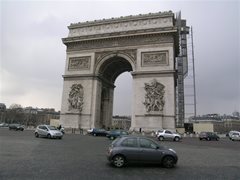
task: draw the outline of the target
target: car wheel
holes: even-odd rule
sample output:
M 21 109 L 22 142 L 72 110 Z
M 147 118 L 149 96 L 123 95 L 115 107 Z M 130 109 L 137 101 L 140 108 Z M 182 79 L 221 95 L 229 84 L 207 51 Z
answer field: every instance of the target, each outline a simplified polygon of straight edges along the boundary
M 163 135 L 162 137 L 161 135 L 158 139 L 159 141 L 163 141 L 164 139 Z
M 234 139 L 230 139 L 233 141 L 234 141 Z
M 219 138 L 216 138 L 216 141 L 219 141 Z
M 203 138 L 199 138 L 200 142 L 202 139 Z
M 174 141 L 178 142 L 180 139 L 179 137 L 176 137 L 175 136 Z
M 208 136 L 207 141 L 210 141 L 210 138 Z
M 171 168 L 174 167 L 175 161 L 175 159 L 171 156 L 168 156 L 164 157 L 162 161 L 162 165 L 167 168 Z
M 50 140 L 51 136 L 50 134 L 49 134 L 47 134 L 47 138 L 49 138 Z
M 59 137 L 59 139 L 62 139 L 62 137 Z
M 37 137 L 38 139 L 39 135 L 36 131 L 35 136 L 36 137 Z
M 95 132 L 93 135 L 94 136 L 96 136 Z
M 125 158 L 124 157 L 120 155 L 117 155 L 113 157 L 113 161 L 112 161 L 114 166 L 120 168 L 124 166 L 125 164 Z

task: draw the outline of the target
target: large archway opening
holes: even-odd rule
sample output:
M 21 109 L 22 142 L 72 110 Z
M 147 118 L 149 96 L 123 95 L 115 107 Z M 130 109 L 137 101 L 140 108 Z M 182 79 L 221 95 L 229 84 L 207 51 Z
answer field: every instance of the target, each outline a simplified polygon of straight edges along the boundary
M 116 80 L 122 73 L 123 75 L 123 79 L 126 74 L 125 72 L 129 72 L 134 71 L 130 62 L 124 58 L 119 56 L 115 56 L 105 60 L 101 65 L 98 73 L 101 78 L 101 97 L 100 102 L 101 100 L 100 107 L 100 116 L 99 123 L 95 123 L 97 126 L 108 129 L 112 128 L 113 104 L 114 104 L 114 93 L 116 85 Z M 120 103 L 123 103 L 124 99 L 128 97 L 128 99 L 131 99 L 131 96 L 127 95 L 128 96 L 124 96 L 124 94 L 118 92 L 118 95 L 122 96 L 122 97 L 118 97 L 118 101 L 119 99 L 120 98 L 122 102 Z M 123 109 L 125 108 L 127 107 L 123 107 Z M 130 75 L 130 73 L 127 74 Z M 120 80 L 122 79 L 121 77 Z
M 114 85 L 115 85 L 114 95 L 113 110 L 113 115 L 116 116 L 130 116 L 132 111 L 132 105 L 131 107 L 132 101 L 132 94 L 133 96 L 132 87 L 132 77 L 131 73 L 127 72 L 123 72 L 125 73 L 120 74 L 117 78 Z

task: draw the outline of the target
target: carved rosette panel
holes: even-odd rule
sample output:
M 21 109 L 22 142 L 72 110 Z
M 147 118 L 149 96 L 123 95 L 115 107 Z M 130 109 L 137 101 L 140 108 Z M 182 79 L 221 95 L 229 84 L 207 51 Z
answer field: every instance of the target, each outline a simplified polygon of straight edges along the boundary
M 72 71 L 77 70 L 91 69 L 90 68 L 91 57 L 89 56 L 85 56 L 83 57 L 70 57 L 69 59 L 69 63 L 68 70 Z
M 127 50 L 112 51 L 96 52 L 95 55 L 95 64 L 96 64 L 102 59 L 107 56 L 111 54 L 115 54 L 116 56 L 120 53 L 121 53 L 127 56 L 134 61 L 135 64 L 136 60 L 136 50 L 134 49 L 129 49 Z
M 155 52 L 143 52 L 141 55 L 142 59 L 141 57 L 141 62 L 142 66 L 155 66 L 168 65 L 168 51 L 159 51 Z
M 144 88 L 146 92 L 145 97 L 145 101 L 142 103 L 145 105 L 147 113 L 154 112 L 159 112 L 163 111 L 163 110 L 165 103 L 164 98 L 165 90 L 165 86 L 157 81 L 155 78 L 151 83 L 145 83 L 145 87 Z
M 173 26 L 172 17 L 162 17 L 160 18 L 155 18 L 140 20 L 131 20 L 127 22 L 114 22 L 110 24 L 109 23 L 100 25 L 92 25 L 81 27 L 70 29 L 69 36 L 70 37 L 83 36 L 97 34 L 102 34 L 102 32 L 107 33 L 117 32 L 121 32 L 123 28 L 126 31 L 136 30 L 149 29 L 161 27 L 169 27 Z
M 83 87 L 81 84 L 73 84 L 71 87 L 71 89 L 69 93 L 68 104 L 69 102 L 69 110 L 70 110 L 74 109 L 79 111 L 80 112 L 82 111 L 83 105 L 84 92 Z

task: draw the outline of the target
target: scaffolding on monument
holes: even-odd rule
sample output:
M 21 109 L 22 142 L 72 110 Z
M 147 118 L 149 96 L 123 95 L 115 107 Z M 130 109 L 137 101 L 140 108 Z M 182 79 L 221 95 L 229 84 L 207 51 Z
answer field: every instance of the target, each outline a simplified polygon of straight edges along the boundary
M 187 39 L 188 45 L 187 43 L 188 55 L 188 74 L 185 79 L 184 87 L 185 91 L 184 97 L 185 101 L 185 114 L 184 116 L 185 120 L 183 121 L 188 122 L 190 117 L 192 116 L 196 116 L 197 114 L 197 108 L 196 91 L 195 66 L 194 47 L 193 34 L 193 30 L 192 26 L 189 35 L 188 34 Z

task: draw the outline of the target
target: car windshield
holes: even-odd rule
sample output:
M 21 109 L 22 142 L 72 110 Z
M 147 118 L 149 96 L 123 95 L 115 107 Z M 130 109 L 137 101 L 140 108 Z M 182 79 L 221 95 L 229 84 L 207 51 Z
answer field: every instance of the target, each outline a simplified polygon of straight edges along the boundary
M 51 130 L 57 130 L 57 128 L 53 126 L 49 126 L 47 127 Z

